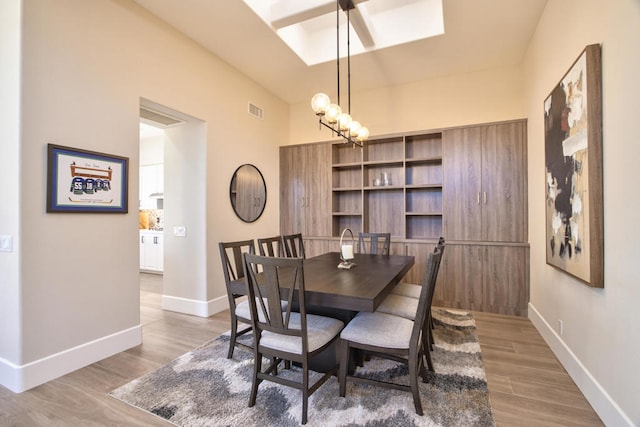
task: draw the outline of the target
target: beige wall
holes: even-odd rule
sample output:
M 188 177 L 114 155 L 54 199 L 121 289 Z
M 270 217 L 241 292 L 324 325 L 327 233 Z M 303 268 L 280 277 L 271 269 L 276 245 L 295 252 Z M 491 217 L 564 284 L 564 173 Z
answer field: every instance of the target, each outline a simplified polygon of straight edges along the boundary
M 367 92 L 351 93 L 351 114 L 369 129 L 372 136 L 419 130 L 423 130 L 512 119 L 524 118 L 525 114 L 522 102 L 522 82 L 520 67 L 495 69 L 422 81 L 395 87 L 389 87 Z M 291 109 L 291 144 L 330 140 L 331 132 L 324 128 L 319 131 L 317 120 L 310 106 L 311 93 L 308 102 L 293 105 Z
M 640 156 L 638 113 L 640 109 L 640 3 L 636 0 L 549 0 L 524 62 L 525 97 L 526 113 L 529 120 L 529 232 L 531 247 L 531 317 L 599 414 L 610 425 L 640 425 L 640 375 L 636 365 L 640 348 L 640 310 L 640 271 L 637 267 L 640 254 L 640 230 L 637 219 L 640 208 L 637 186 L 640 176 L 637 160 Z M 591 289 L 572 277 L 545 264 L 545 201 L 543 101 L 586 46 L 594 43 L 602 43 L 603 85 L 604 208 L 605 222 L 605 289 Z M 559 336 L 558 320 L 564 321 L 564 334 Z
M 20 207 L 18 202 L 20 195 L 20 188 L 16 182 L 20 167 L 18 160 L 20 156 L 20 36 L 21 9 L 19 2 L 0 2 L 0 64 L 0 138 L 0 235 L 11 236 L 13 243 L 13 252 L 0 252 L 0 378 L 12 379 L 15 373 L 8 361 L 16 361 L 20 356 L 20 335 L 21 317 L 19 277 L 20 257 L 20 242 L 18 238 L 20 231 Z
M 0 312 L 0 325 L 10 331 L 0 339 L 0 383 L 14 390 L 24 389 L 140 343 L 138 225 L 138 108 L 142 97 L 200 119 L 206 132 L 206 142 L 199 152 L 197 172 L 184 199 L 197 200 L 198 212 L 174 212 L 188 229 L 186 239 L 168 235 L 164 242 L 177 248 L 189 243 L 189 256 L 198 248 L 199 270 L 185 279 L 182 287 L 171 295 L 185 303 L 209 308 L 226 299 L 216 242 L 278 233 L 278 146 L 288 139 L 289 106 L 128 0 L 61 0 L 53 2 L 23 0 L 23 56 L 20 139 L 11 134 L 14 144 L 7 147 L 9 168 L 5 170 L 16 189 L 4 196 L 0 212 L 15 224 L 0 233 L 12 234 L 20 252 L 9 257 L 23 257 L 18 273 L 2 284 L 0 300 L 12 309 Z M 54 143 L 130 157 L 129 214 L 45 214 L 46 143 Z M 263 172 L 268 186 L 268 202 L 262 218 L 251 225 L 237 219 L 229 204 L 229 181 L 237 165 L 253 162 Z M 264 121 L 246 114 L 249 100 L 266 110 Z M 17 34 L 19 9 L 3 5 Z M 180 175 L 168 178 L 185 181 L 184 164 L 175 168 Z M 17 233 L 17 209 L 21 210 L 22 232 Z M 17 88 L 8 108 L 18 107 Z M 12 66 L 11 84 L 16 85 L 17 68 Z M 188 264 L 175 260 L 167 266 Z

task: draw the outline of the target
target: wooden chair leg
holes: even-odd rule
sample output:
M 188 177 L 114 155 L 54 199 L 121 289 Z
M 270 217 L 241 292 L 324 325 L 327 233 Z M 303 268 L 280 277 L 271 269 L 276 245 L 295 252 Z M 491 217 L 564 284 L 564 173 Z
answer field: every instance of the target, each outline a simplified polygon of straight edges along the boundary
M 429 313 L 429 318 L 428 320 L 429 326 L 428 330 L 430 342 L 429 349 L 431 351 L 433 351 L 433 341 L 434 343 L 433 334 L 434 325 L 433 323 L 433 319 L 430 312 Z
M 340 340 L 340 346 L 339 344 L 340 352 L 340 358 L 339 373 L 338 377 L 339 381 L 339 395 L 344 398 L 346 394 L 346 380 L 348 368 L 349 360 L 349 347 L 348 342 L 344 340 Z
M 308 365 L 305 361 L 303 364 L 303 387 L 302 391 L 303 395 L 302 410 L 302 417 L 301 424 L 303 425 L 307 423 L 308 408 L 309 390 L 309 376 Z
M 252 385 L 249 402 L 249 407 L 253 407 L 256 401 L 258 386 L 261 380 L 258 379 L 258 373 L 261 372 L 262 362 L 262 355 L 255 350 L 254 353 L 254 371 Z
M 417 414 L 421 416 L 423 415 L 423 412 L 420 397 L 420 393 L 418 383 L 418 368 L 419 362 L 410 360 L 409 365 L 410 386 L 413 397 L 415 409 Z
M 231 359 L 233 355 L 234 350 L 237 336 L 237 330 L 238 324 L 237 319 L 233 316 L 232 315 L 231 322 L 231 335 L 229 347 L 227 357 L 227 359 Z
M 432 345 L 431 333 L 431 329 L 427 322 L 423 330 L 422 335 L 423 335 L 422 350 L 423 355 L 426 360 L 426 364 L 429 371 L 434 372 L 434 369 L 431 357 Z

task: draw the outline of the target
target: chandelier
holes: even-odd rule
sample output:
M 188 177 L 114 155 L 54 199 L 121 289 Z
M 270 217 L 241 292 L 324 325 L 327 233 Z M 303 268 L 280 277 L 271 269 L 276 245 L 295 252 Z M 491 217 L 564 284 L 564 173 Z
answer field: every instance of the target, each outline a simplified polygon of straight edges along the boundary
M 350 28 L 349 10 L 355 7 L 352 0 L 336 0 L 337 54 L 337 103 L 332 103 L 328 95 L 322 93 L 318 93 L 313 96 L 311 102 L 311 106 L 318 118 L 320 128 L 323 126 L 331 130 L 333 134 L 344 138 L 345 142 L 362 147 L 369 135 L 369 130 L 351 117 L 350 112 Z M 340 6 L 346 12 L 347 16 L 347 109 L 345 113 L 340 106 L 340 59 L 339 18 Z

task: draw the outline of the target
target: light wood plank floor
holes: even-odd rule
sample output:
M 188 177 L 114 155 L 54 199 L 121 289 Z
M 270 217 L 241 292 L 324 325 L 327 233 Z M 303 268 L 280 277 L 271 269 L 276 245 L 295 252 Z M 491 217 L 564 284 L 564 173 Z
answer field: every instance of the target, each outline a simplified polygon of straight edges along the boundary
M 0 426 L 167 426 L 171 424 L 109 397 L 108 392 L 164 364 L 226 331 L 229 327 L 228 311 L 205 319 L 161 310 L 161 296 L 162 276 L 141 273 L 141 320 L 143 327 L 143 344 L 17 395 L 0 386 Z M 602 423 L 530 322 L 523 318 L 474 312 L 476 320 L 495 418 L 498 426 L 602 426 Z

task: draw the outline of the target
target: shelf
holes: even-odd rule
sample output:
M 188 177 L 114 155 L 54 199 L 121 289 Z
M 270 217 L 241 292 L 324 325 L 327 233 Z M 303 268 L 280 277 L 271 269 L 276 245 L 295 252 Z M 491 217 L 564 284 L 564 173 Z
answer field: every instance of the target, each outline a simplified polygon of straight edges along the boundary
M 442 161 L 442 156 L 439 156 L 435 157 L 414 158 L 408 158 L 404 161 L 407 163 L 415 164 L 426 163 L 441 163 Z
M 368 191 L 380 191 L 397 190 L 401 190 L 404 188 L 401 186 L 396 186 L 392 185 L 390 186 L 372 186 L 364 187 L 363 190 Z
M 350 192 L 355 191 L 359 192 L 363 189 L 360 187 L 345 187 L 343 188 L 333 188 L 332 191 L 335 192 Z
M 400 159 L 396 160 L 387 160 L 367 161 L 363 162 L 364 167 L 365 166 L 387 166 L 391 167 L 396 166 L 402 166 L 404 162 L 404 160 Z
M 391 137 L 368 140 L 363 149 L 354 151 L 341 145 L 332 145 L 333 172 L 332 205 L 333 237 L 338 236 L 343 228 L 348 227 L 354 232 L 388 232 L 398 239 L 437 239 L 442 232 L 443 151 L 442 146 L 442 134 L 438 133 Z M 375 185 L 385 183 L 385 178 L 390 185 Z
M 355 163 L 351 162 L 353 163 L 344 163 L 336 164 L 332 165 L 332 168 L 337 169 L 358 169 L 361 167 L 361 163 L 359 162 Z

